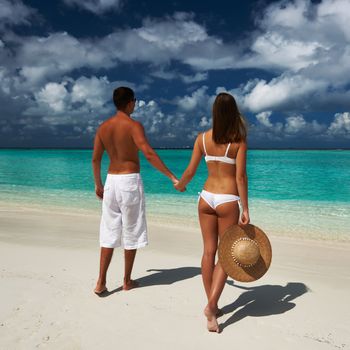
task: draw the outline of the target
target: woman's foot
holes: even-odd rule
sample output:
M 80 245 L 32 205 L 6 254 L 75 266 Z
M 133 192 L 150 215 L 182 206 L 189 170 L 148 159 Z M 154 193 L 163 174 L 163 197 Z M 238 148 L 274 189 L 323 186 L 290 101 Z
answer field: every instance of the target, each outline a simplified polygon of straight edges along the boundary
M 222 309 L 217 308 L 216 311 L 216 318 L 218 318 L 224 315 L 224 313 Z
M 214 311 L 207 306 L 206 307 L 204 310 L 204 313 L 207 319 L 207 328 L 209 332 L 215 332 L 219 333 L 220 332 L 219 327 L 217 320 L 216 311 Z
M 133 280 L 130 280 L 127 282 L 124 281 L 123 288 L 124 291 L 127 291 L 131 289 L 136 288 L 140 285 L 139 284 L 138 282 Z
M 100 296 L 106 292 L 107 290 L 106 286 L 105 285 L 101 285 L 97 284 L 94 290 L 94 293 L 99 296 Z

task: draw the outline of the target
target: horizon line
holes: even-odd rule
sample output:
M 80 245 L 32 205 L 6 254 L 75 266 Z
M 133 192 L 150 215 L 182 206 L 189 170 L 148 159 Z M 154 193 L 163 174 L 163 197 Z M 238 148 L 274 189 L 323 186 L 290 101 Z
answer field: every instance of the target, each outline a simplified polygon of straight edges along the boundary
M 12 150 L 54 150 L 93 150 L 93 147 L 0 147 L 0 150 L 7 150 L 5 149 Z M 316 148 L 306 147 L 297 148 L 291 147 L 270 148 L 262 147 L 252 147 L 247 150 L 350 150 L 350 147 L 340 147 L 322 148 L 314 147 Z M 193 146 L 186 146 L 184 147 L 153 147 L 153 149 L 158 150 L 186 150 L 193 149 Z

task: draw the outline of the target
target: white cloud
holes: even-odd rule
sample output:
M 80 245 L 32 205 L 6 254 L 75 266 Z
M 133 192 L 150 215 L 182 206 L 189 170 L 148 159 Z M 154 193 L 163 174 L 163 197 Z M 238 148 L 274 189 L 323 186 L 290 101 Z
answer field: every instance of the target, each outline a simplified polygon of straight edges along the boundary
M 153 100 L 146 102 L 142 100 L 137 102 L 137 106 L 133 114 L 133 118 L 142 122 L 146 130 L 147 134 L 162 134 L 166 133 L 166 130 L 169 125 L 169 120 L 165 116 L 158 104 Z
M 90 107 L 94 109 L 101 108 L 106 102 L 106 100 L 110 100 L 112 95 L 110 83 L 106 77 L 96 78 L 98 77 L 91 77 L 90 79 L 85 77 L 80 77 L 73 85 L 71 94 L 72 102 L 78 102 L 87 103 Z
M 344 136 L 346 138 L 350 139 L 350 114 L 349 112 L 345 112 L 343 113 L 339 113 L 335 114 L 333 122 L 330 125 L 327 131 L 327 135 L 334 137 Z
M 241 101 L 243 107 L 253 112 L 257 112 L 267 110 L 275 110 L 279 108 L 293 108 L 297 110 L 306 107 L 300 104 L 301 100 L 309 98 L 314 92 L 321 93 L 326 89 L 327 83 L 323 81 L 307 79 L 299 75 L 281 75 L 281 76 L 273 79 L 269 82 L 262 80 L 257 80 L 249 81 L 239 88 L 232 90 L 233 95 L 237 96 L 238 100 Z
M 350 18 L 350 2 L 347 0 L 329 0 L 327 1 L 323 0 L 317 8 L 317 12 L 318 18 L 322 25 L 329 25 L 330 29 L 337 30 L 345 35 L 347 39 L 350 39 L 349 16 Z
M 193 111 L 196 109 L 202 109 L 208 107 L 208 100 L 209 96 L 205 93 L 208 89 L 208 87 L 207 86 L 203 86 L 198 89 L 194 91 L 191 95 L 184 95 L 186 96 L 176 98 L 176 101 L 179 108 L 187 112 Z
M 6 25 L 15 25 L 24 24 L 29 25 L 30 23 L 29 19 L 37 12 L 35 10 L 25 5 L 19 0 L 0 0 L 0 29 Z
M 191 16 L 184 13 L 175 13 L 174 17 L 170 17 L 163 21 L 146 19 L 144 22 L 142 27 L 135 30 L 138 36 L 148 43 L 152 44 L 162 50 L 168 50 L 172 52 L 176 52 L 187 45 L 205 41 L 208 37 L 205 28 L 191 20 Z
M 270 117 L 273 114 L 269 111 L 265 111 L 255 115 L 257 123 L 253 123 L 250 129 L 250 137 L 261 141 L 265 140 L 280 141 L 284 142 L 288 139 L 292 140 L 307 139 L 311 139 L 315 140 L 327 136 L 329 126 L 320 123 L 316 120 L 306 121 L 303 115 L 292 115 L 287 117 L 284 121 L 272 122 Z
M 280 26 L 290 28 L 296 28 L 305 25 L 306 21 L 305 15 L 311 2 L 296 0 L 298 1 L 286 2 L 287 1 L 282 2 L 280 1 L 270 5 L 264 12 L 264 15 L 261 21 L 261 27 Z
M 299 115 L 297 116 L 293 116 L 286 118 L 285 131 L 288 134 L 296 134 L 304 130 L 306 126 L 306 122 L 303 117 L 304 116 Z
M 287 38 L 279 33 L 275 32 L 268 32 L 263 35 L 258 37 L 252 45 L 251 48 L 257 55 L 257 60 L 261 60 L 261 66 L 271 66 L 277 69 L 289 69 L 292 71 L 296 71 L 314 64 L 318 63 L 316 52 L 320 49 L 328 49 L 318 42 L 310 40 L 305 42 L 297 39 Z
M 272 113 L 271 111 L 265 111 L 256 115 L 256 118 L 261 125 L 268 127 L 268 128 L 273 126 L 269 118 L 271 118 L 270 117 Z
M 2 67 L 0 67 L 0 88 L 5 94 L 9 94 L 11 90 L 11 83 L 12 83 L 11 79 L 8 75 L 8 72 Z
M 209 119 L 205 116 L 203 116 L 200 121 L 199 126 L 202 128 L 206 128 L 210 127 L 211 123 Z
M 72 6 L 76 6 L 88 11 L 92 12 L 98 15 L 100 15 L 108 11 L 115 10 L 120 10 L 122 6 L 123 1 L 121 0 L 63 0 L 67 5 Z
M 198 72 L 193 75 L 188 75 L 180 73 L 176 71 L 164 71 L 163 69 L 159 69 L 151 73 L 151 75 L 157 78 L 163 79 L 166 80 L 173 80 L 178 79 L 182 80 L 185 84 L 190 84 L 203 81 L 208 79 L 208 73 L 206 72 Z
M 91 42 L 87 40 L 81 41 L 66 33 L 55 33 L 45 37 L 26 37 L 25 40 L 21 39 L 17 39 L 21 45 L 16 57 L 17 64 L 22 67 L 19 74 L 26 80 L 24 82 L 30 85 L 35 84 L 39 84 L 44 81 L 61 75 L 82 67 L 86 67 L 93 69 L 103 66 L 107 68 L 113 66 L 112 61 Z
M 31 98 L 29 103 L 23 105 L 23 115 L 40 118 L 46 125 L 86 125 L 90 119 L 95 121 L 103 116 L 109 116 L 116 110 L 112 100 L 112 93 L 114 89 L 119 86 L 129 86 L 135 90 L 139 90 L 137 86 L 131 82 L 125 81 L 116 81 L 110 82 L 105 76 L 101 77 L 91 76 L 90 78 L 82 76 L 75 80 L 71 78 L 64 78 L 60 83 L 50 82 L 46 84 L 38 91 L 34 93 L 34 102 Z
M 201 82 L 202 81 L 207 80 L 208 76 L 208 73 L 204 72 L 205 73 L 197 72 L 196 74 L 192 75 L 187 75 L 181 74 L 180 77 L 183 81 L 184 83 L 189 84 L 197 82 Z
M 47 83 L 45 87 L 35 94 L 37 100 L 39 104 L 43 104 L 48 106 L 54 113 L 63 113 L 66 109 L 66 101 L 68 96 L 68 92 L 66 88 L 64 83 L 60 84 L 54 83 Z
M 79 39 L 65 32 L 52 33 L 46 36 L 29 36 L 23 37 L 12 35 L 7 37 L 2 46 L 8 44 L 14 48 L 6 59 L 8 66 L 13 68 L 15 73 L 19 69 L 22 84 L 29 86 L 41 84 L 81 68 L 96 70 L 100 68 L 107 69 L 117 66 L 121 62 L 140 62 L 149 63 L 160 68 L 157 75 L 163 78 L 178 78 L 187 83 L 202 81 L 208 77 L 206 72 L 197 72 L 193 75 L 165 73 L 162 67 L 173 60 L 184 61 L 185 50 L 190 49 L 194 44 L 206 41 L 215 41 L 216 39 L 208 36 L 204 27 L 194 22 L 190 15 L 176 14 L 174 16 L 156 20 L 146 19 L 141 27 L 116 31 L 104 37 Z

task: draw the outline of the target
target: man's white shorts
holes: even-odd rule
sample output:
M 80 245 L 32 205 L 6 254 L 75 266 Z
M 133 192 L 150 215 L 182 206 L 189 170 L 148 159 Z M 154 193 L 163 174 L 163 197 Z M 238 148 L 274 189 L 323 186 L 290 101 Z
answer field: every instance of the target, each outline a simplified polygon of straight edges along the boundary
M 134 173 L 130 174 L 108 174 L 105 182 L 102 206 L 102 214 L 100 226 L 100 247 L 115 248 L 121 246 L 125 249 L 135 249 L 145 247 L 148 243 L 146 217 L 145 216 L 145 203 L 143 183 L 139 173 Z

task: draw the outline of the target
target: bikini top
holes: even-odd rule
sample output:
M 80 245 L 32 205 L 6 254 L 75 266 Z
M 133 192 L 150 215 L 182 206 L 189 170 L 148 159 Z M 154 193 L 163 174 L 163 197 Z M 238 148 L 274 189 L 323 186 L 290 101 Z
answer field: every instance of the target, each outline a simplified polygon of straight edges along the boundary
M 205 133 L 203 133 L 203 143 L 205 154 L 205 160 L 206 162 L 211 161 L 216 161 L 223 162 L 229 164 L 235 164 L 236 162 L 237 161 L 233 158 L 228 157 L 227 154 L 231 144 L 230 142 L 228 145 L 224 156 L 213 156 L 207 155 L 207 153 L 205 143 Z

